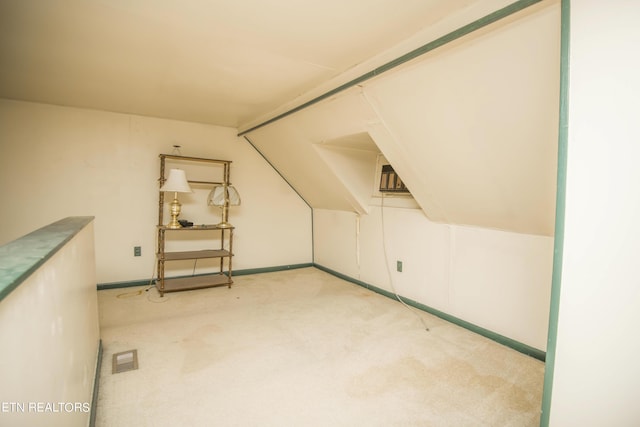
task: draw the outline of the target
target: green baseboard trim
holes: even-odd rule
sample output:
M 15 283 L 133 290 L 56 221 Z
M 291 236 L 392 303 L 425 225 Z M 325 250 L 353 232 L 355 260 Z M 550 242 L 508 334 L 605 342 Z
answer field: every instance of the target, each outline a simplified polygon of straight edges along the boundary
M 519 352 L 544 362 L 547 354 L 544 351 L 537 349 L 476 325 L 469 322 L 407 298 L 400 296 L 401 299 L 408 305 L 436 316 L 444 320 L 469 330 L 515 350 Z M 316 263 L 314 263 L 314 267 L 337 277 L 360 286 L 397 301 L 397 296 L 393 293 L 348 276 Z
M 97 408 L 99 385 L 99 380 L 101 369 L 102 362 L 103 358 L 103 349 L 102 340 L 99 340 L 98 352 L 96 366 L 94 381 L 92 400 L 91 404 L 90 413 L 90 418 L 89 427 L 95 427 Z
M 301 264 L 295 264 L 267 267 L 247 269 L 237 270 L 233 271 L 233 277 L 238 276 L 256 274 L 282 271 L 303 268 L 314 267 L 313 263 L 303 263 Z M 97 284 L 97 289 L 100 290 L 124 288 L 142 286 L 153 286 L 154 283 L 149 280 L 137 280 L 135 281 L 128 281 L 107 283 Z M 186 275 L 184 276 L 177 276 L 173 278 L 191 277 L 191 275 Z M 210 274 L 208 273 L 202 273 L 195 276 Z M 228 273 L 226 270 L 224 274 Z
M 236 270 L 233 272 L 233 276 L 238 276 L 256 274 L 282 271 L 296 269 L 304 268 L 313 267 L 313 263 L 305 263 L 301 264 L 296 264 L 276 266 L 270 267 L 256 268 L 250 269 Z
M 150 280 L 138 280 L 134 281 L 113 282 L 107 283 L 97 283 L 97 290 L 115 289 L 132 287 L 143 286 L 152 286 L 153 283 L 150 282 Z

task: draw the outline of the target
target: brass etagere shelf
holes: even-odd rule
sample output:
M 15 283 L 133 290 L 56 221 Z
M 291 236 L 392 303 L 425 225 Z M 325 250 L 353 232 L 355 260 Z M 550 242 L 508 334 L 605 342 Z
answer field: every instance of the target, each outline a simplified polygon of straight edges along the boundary
M 164 224 L 164 192 L 159 191 L 157 238 L 157 275 L 156 286 L 161 296 L 168 292 L 191 290 L 226 285 L 230 288 L 232 284 L 233 234 L 234 227 L 230 226 L 208 225 L 196 225 L 179 228 L 171 228 Z M 206 239 L 214 240 L 212 233 L 220 233 L 220 248 L 188 251 L 165 251 L 166 232 L 201 232 Z M 165 276 L 165 263 L 172 261 L 210 259 L 219 259 L 219 271 L 208 274 L 169 278 Z M 187 181 L 191 184 L 199 184 L 212 187 L 216 185 L 230 185 L 229 176 L 231 161 L 174 155 L 160 154 L 160 166 L 159 189 L 163 185 L 166 179 L 165 174 L 165 165 L 167 160 L 173 160 L 183 162 L 193 162 L 223 165 L 223 177 L 221 182 L 209 181 Z M 228 240 L 228 249 L 223 248 Z M 225 260 L 228 267 L 225 271 Z

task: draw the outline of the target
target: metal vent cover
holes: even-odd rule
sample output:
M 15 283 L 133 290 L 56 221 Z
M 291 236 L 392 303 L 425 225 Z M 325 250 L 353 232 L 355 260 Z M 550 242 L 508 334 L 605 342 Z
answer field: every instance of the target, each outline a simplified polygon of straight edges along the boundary
M 112 374 L 124 372 L 138 369 L 138 364 L 137 349 L 136 349 L 126 351 L 117 353 L 113 355 L 112 364 Z

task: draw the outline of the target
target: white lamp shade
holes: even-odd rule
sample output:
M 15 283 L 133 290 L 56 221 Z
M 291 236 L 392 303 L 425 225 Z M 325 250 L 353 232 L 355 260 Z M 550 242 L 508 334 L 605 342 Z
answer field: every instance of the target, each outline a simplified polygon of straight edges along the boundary
M 170 169 L 168 177 L 164 184 L 159 191 L 172 192 L 182 192 L 191 193 L 192 191 L 186 178 L 185 170 L 177 169 Z
M 224 206 L 225 202 L 225 195 L 224 191 L 225 187 L 224 185 L 218 185 L 213 188 L 208 197 L 208 205 L 213 206 Z M 228 196 L 229 205 L 234 206 L 240 205 L 241 202 L 239 194 L 233 186 L 229 185 L 230 186 L 226 186 Z

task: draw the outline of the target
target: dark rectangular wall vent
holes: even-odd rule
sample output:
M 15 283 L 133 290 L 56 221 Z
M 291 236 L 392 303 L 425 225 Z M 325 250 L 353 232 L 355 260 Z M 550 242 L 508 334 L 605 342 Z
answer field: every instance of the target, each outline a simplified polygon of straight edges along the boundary
M 388 165 L 382 165 L 381 176 L 380 182 L 379 191 L 383 193 L 403 193 L 408 194 L 409 190 L 402 181 L 400 177 L 396 174 L 392 166 L 387 164 Z

